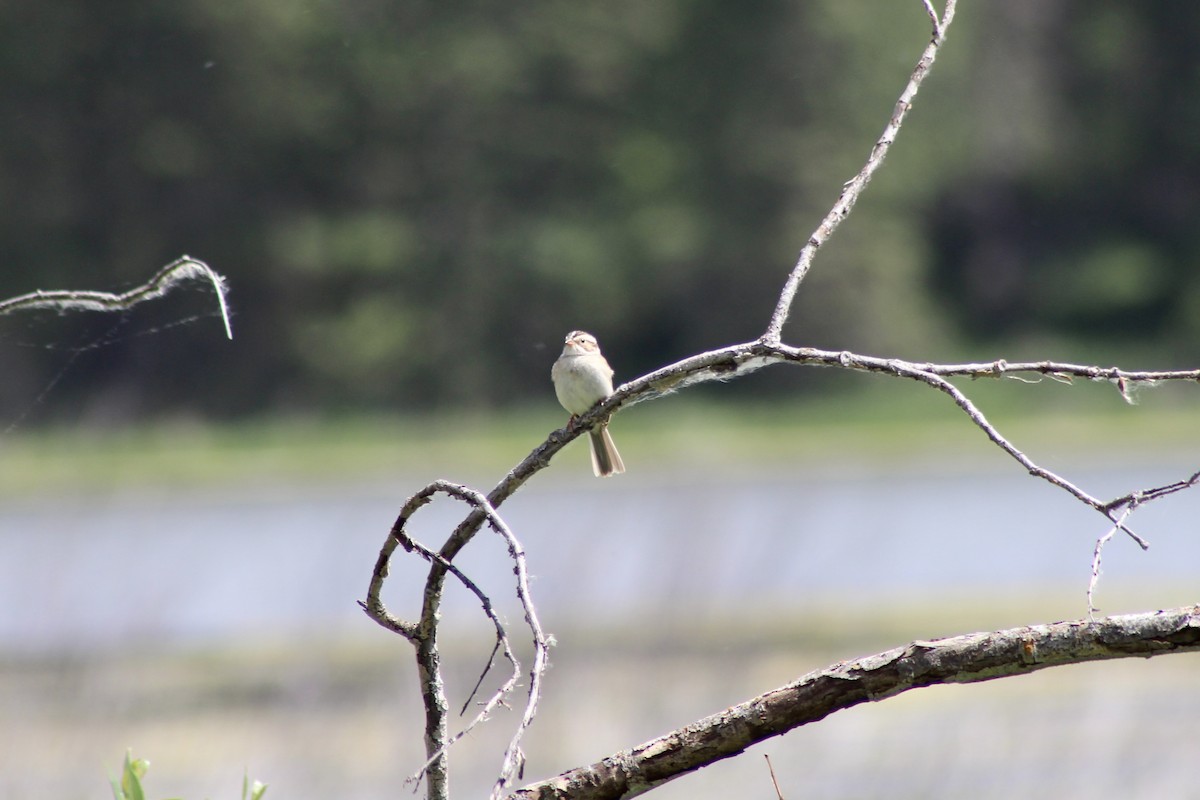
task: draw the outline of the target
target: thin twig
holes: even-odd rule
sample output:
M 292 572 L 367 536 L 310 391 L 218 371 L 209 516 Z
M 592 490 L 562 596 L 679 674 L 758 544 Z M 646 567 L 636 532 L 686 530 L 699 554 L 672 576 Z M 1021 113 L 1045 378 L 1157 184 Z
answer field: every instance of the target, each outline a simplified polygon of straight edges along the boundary
M 495 664 L 496 655 L 500 652 L 502 642 L 498 639 L 494 644 L 491 652 L 481 672 L 477 681 L 464 701 L 463 705 L 459 712 L 459 717 L 464 716 L 477 695 L 486 677 L 491 671 Z
M 1200 369 L 1161 371 L 1131 371 L 1118 368 L 1049 361 L 1023 362 L 1009 362 L 1003 358 L 995 361 L 959 364 L 920 364 L 921 368 L 944 377 L 958 376 L 975 378 L 994 377 L 1014 377 L 1022 373 L 1043 375 L 1068 384 L 1073 377 L 1094 381 L 1106 381 L 1114 384 L 1121 391 L 1127 391 L 1128 384 L 1153 385 L 1162 381 L 1200 381 Z M 1127 388 L 1122 390 L 1123 383 Z
M 775 774 L 770 758 L 770 754 L 764 754 L 772 783 L 777 795 L 777 800 L 784 800 L 784 798 Z
M 1103 514 L 1144 549 L 1149 548 L 1149 543 L 1124 524 L 1125 514 L 1119 520 L 1114 517 L 1109 504 L 1094 497 L 1059 475 L 1037 464 L 1014 445 L 995 428 L 973 402 L 960 390 L 947 380 L 936 375 L 893 361 L 892 366 L 896 373 L 928 384 L 949 395 L 964 413 L 987 435 L 989 439 L 1024 467 L 1031 475 L 1040 478 L 1072 495 L 1089 506 Z
M 943 34 L 943 28 L 936 11 L 933 6 L 930 0 L 922 0 L 924 6 L 927 14 L 930 18 L 933 25 L 935 38 L 941 38 Z
M 517 592 L 529 627 L 532 634 L 535 651 L 530 673 L 530 684 L 527 702 L 520 722 L 503 756 L 501 771 L 492 791 L 492 799 L 499 798 L 512 783 L 523 775 L 525 757 L 520 746 L 521 740 L 536 716 L 537 705 L 540 698 L 542 680 L 548 665 L 548 650 L 553 641 L 544 634 L 529 590 L 525 554 L 520 544 L 493 509 L 492 528 L 505 539 L 514 565 L 514 572 L 517 579 Z
M 227 286 L 224 278 L 203 262 L 185 255 L 165 266 L 146 282 L 126 292 L 120 293 L 80 290 L 38 291 L 0 301 L 0 315 L 19 310 L 51 308 L 61 311 L 103 311 L 126 310 L 142 302 L 162 297 L 178 284 L 191 279 L 202 279 L 211 283 L 216 295 L 227 338 L 233 339 L 227 301 Z
M 940 22 L 927 1 L 924 5 L 933 22 L 935 32 L 912 72 L 882 133 L 872 148 L 863 168 L 844 185 L 841 195 L 802 248 L 796 263 L 786 280 L 768 325 L 761 340 L 770 344 L 780 342 L 783 328 L 799 285 L 810 269 L 818 249 L 825 244 L 849 214 L 872 177 L 881 166 L 902 126 L 923 81 L 927 77 L 945 39 L 945 34 L 954 17 L 956 0 L 947 0 Z
M 1109 501 L 1106 505 L 1107 509 L 1111 511 L 1127 505 L 1140 504 L 1161 498 L 1190 488 L 1200 483 L 1200 471 L 1196 471 L 1188 478 L 1161 486 L 1145 490 L 1136 491 Z
M 511 648 L 504 626 L 495 612 L 490 598 L 456 566 L 444 560 L 440 555 L 417 542 L 403 532 L 396 532 L 396 536 L 407 551 L 416 552 L 430 562 L 439 563 L 463 585 L 477 597 L 487 618 L 492 622 L 496 635 L 495 647 L 501 650 L 512 666 L 512 673 L 496 692 L 484 703 L 481 711 L 461 730 L 430 755 L 426 762 L 416 774 L 410 776 L 409 781 L 419 781 L 429 767 L 451 747 L 486 719 L 516 685 L 520 677 L 520 665 Z
M 1133 512 L 1137 505 L 1137 501 L 1132 501 L 1126 507 L 1114 524 L 1106 533 L 1097 539 L 1094 549 L 1091 567 L 1091 575 L 1087 590 L 1087 603 L 1089 620 L 1094 622 L 1096 609 L 1094 602 L 1094 593 L 1100 579 L 1102 552 L 1105 546 L 1122 527 L 1125 519 Z

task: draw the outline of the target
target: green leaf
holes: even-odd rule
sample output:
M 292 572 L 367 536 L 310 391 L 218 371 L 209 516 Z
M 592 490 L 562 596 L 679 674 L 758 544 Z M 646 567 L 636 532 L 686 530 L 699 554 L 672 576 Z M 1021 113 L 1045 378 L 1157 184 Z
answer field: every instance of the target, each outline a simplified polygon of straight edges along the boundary
M 242 800 L 259 800 L 267 789 L 267 785 L 256 780 L 252 783 L 249 782 L 248 776 L 248 772 L 244 770 L 242 790 Z
M 120 800 L 146 800 L 141 783 L 141 779 L 145 774 L 149 766 L 149 761 L 142 759 L 133 759 L 131 748 L 126 753 L 120 788 L 121 792 Z

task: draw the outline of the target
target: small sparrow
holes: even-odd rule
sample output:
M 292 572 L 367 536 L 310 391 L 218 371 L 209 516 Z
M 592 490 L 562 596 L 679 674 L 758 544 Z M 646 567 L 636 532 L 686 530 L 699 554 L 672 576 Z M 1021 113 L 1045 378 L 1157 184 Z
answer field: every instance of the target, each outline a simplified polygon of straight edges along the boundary
M 552 367 L 551 375 L 558 401 L 571 415 L 571 421 L 613 393 L 613 370 L 601 353 L 595 336 L 582 331 L 573 331 L 567 335 L 562 353 Z M 623 473 L 625 467 L 607 428 L 607 421 L 596 425 L 590 432 L 592 464 L 595 475 L 601 477 Z

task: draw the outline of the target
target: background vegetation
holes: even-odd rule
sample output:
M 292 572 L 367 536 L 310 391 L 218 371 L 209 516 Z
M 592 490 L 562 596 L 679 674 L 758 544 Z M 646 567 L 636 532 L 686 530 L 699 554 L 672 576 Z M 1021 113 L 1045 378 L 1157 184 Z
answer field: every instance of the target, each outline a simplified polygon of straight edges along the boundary
M 550 397 L 547 370 L 567 329 L 595 331 L 623 379 L 688 352 L 755 336 L 798 249 L 874 140 L 929 24 L 918 3 L 755 0 L 741 3 L 617 0 L 605 4 L 250 0 L 123 0 L 101 3 L 0 5 L 0 203 L 0 296 L 47 288 L 113 289 L 136 283 L 182 252 L 204 259 L 232 281 L 236 340 L 231 344 L 207 325 L 184 326 L 179 345 L 137 334 L 212 306 L 206 297 L 153 319 L 0 319 L 0 417 L 12 422 L 60 375 L 55 404 L 35 411 L 29 423 L 76 418 L 119 422 L 152 415 L 230 417 L 267 413 L 496 408 Z M 1140 5 L 1103 0 L 1049 3 L 1025 1 L 972 6 L 887 166 L 805 285 L 787 340 L 918 358 L 1025 356 L 1132 361 L 1145 367 L 1194 364 L 1200 325 L 1200 139 L 1200 6 L 1179 0 Z M 812 375 L 774 375 L 729 388 L 732 395 L 767 393 Z

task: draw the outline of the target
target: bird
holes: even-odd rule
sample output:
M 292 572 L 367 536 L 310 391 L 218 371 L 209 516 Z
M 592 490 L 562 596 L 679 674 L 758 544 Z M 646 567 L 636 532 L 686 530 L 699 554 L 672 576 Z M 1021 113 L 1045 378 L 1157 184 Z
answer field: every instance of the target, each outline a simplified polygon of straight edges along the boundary
M 582 331 L 572 331 L 566 337 L 562 353 L 552 366 L 551 376 L 559 402 L 571 415 L 571 422 L 613 393 L 613 370 L 601 353 L 597 340 L 592 334 Z M 597 424 L 589 433 L 593 471 L 598 478 L 626 472 L 625 467 L 608 430 L 608 421 Z

